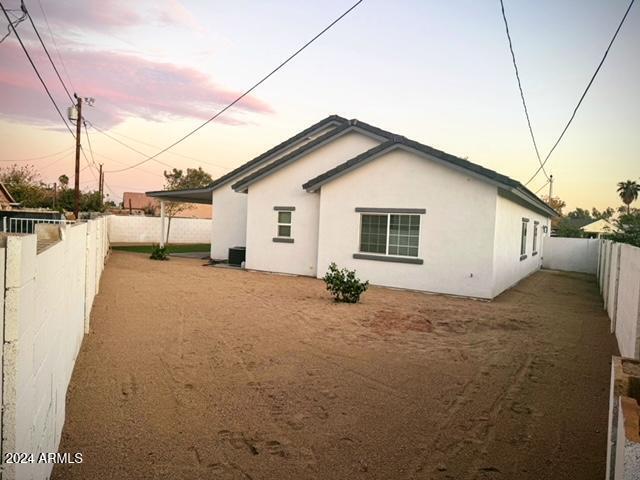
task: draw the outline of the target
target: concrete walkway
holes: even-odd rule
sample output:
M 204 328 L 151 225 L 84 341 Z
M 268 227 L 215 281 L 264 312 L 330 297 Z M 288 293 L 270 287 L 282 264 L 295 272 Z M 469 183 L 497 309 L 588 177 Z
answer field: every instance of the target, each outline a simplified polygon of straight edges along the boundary
M 604 476 L 610 357 L 616 351 L 592 276 L 550 272 L 538 272 L 491 303 L 371 287 L 359 305 L 334 305 L 319 280 L 204 267 L 199 260 L 173 258 L 168 262 L 154 262 L 141 255 L 115 252 L 109 260 L 93 312 L 91 335 L 85 338 L 72 380 L 61 452 L 83 452 L 83 464 L 56 466 L 54 479 L 322 479 L 562 479 L 601 480 Z

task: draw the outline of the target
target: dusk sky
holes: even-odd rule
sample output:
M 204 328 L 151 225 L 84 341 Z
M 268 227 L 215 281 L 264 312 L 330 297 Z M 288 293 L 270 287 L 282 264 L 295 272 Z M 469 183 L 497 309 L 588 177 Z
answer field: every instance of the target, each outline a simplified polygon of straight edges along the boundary
M 237 106 L 158 159 L 177 168 L 201 166 L 216 178 L 331 113 L 358 119 L 470 160 L 524 182 L 538 169 L 519 96 L 498 0 L 449 2 L 430 0 L 396 2 L 367 0 Z M 291 1 L 209 1 L 27 0 L 27 6 L 68 87 L 80 95 L 95 98 L 95 106 L 85 108 L 84 116 L 98 127 L 144 153 L 153 154 L 196 127 L 282 61 L 353 4 L 355 0 Z M 570 208 L 621 206 L 615 190 L 617 181 L 640 178 L 640 5 L 634 5 L 603 67 L 570 128 L 547 165 L 556 179 L 554 191 Z M 579 0 L 546 1 L 504 0 L 515 50 L 536 137 L 543 157 L 556 140 L 590 78 L 627 7 L 628 0 Z M 13 34 L 0 44 L 0 166 L 30 163 L 39 168 L 43 181 L 54 182 L 61 173 L 73 177 L 74 141 L 56 113 Z M 129 171 L 106 174 L 107 192 L 119 202 L 123 191 L 161 190 L 165 166 L 152 161 Z M 144 158 L 89 128 L 95 158 L 109 172 L 137 162 Z M 27 20 L 17 28 L 64 114 L 70 103 L 45 56 Z M 98 185 L 89 168 L 82 171 L 81 187 L 94 189 Z M 534 192 L 546 182 L 542 174 L 530 186 Z M 19 8 L 17 0 L 2 0 L 5 8 Z M 6 33 L 6 19 L 0 18 L 0 34 Z

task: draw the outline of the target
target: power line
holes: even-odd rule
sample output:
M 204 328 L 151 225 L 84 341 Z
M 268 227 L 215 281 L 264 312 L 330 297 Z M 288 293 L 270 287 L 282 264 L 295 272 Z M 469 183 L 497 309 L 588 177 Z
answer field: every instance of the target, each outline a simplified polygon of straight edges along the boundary
M 76 90 L 70 76 L 67 70 L 66 65 L 61 55 L 56 41 L 54 36 L 45 11 L 43 6 L 41 0 L 38 0 L 39 6 L 42 13 L 48 30 L 57 53 L 58 58 L 60 61 L 68 81 L 70 84 L 73 90 Z
M 549 176 L 544 169 L 532 126 L 521 82 L 514 51 L 506 14 L 503 0 L 500 0 L 502 16 L 504 21 L 505 29 L 508 40 L 510 52 L 521 99 L 529 130 L 532 141 L 538 162 L 548 180 Z
M 50 92 L 49 89 L 44 81 L 31 57 L 17 31 L 11 22 L 7 11 L 0 1 L 0 8 L 9 22 L 14 33 L 20 44 L 20 45 L 28 59 L 36 74 L 47 94 L 49 98 L 66 127 L 75 139 L 75 135 L 69 126 L 65 118 Z
M 60 154 L 66 153 L 73 149 L 73 147 L 69 147 L 66 149 L 58 152 L 45 155 L 41 156 L 28 158 L 24 159 L 0 159 L 0 162 L 4 162 L 17 163 L 27 162 L 54 157 Z
M 27 14 L 26 9 L 23 2 L 21 2 L 21 10 L 14 10 L 8 9 L 7 12 L 21 11 L 22 15 L 18 17 L 14 14 L 16 19 L 14 24 L 8 16 L 7 17 L 9 23 L 7 26 L 7 32 L 0 40 L 1 44 L 11 33 L 11 29 L 16 27 L 25 20 Z
M 536 195 L 545 187 L 550 183 L 550 180 L 549 180 L 543 184 L 539 189 L 534 192 Z
M 223 169 L 228 170 L 229 166 L 227 165 L 222 165 L 207 161 L 191 156 L 178 153 L 173 151 L 168 153 L 175 156 L 212 166 Z M 157 149 L 161 148 L 156 145 L 128 136 L 119 132 L 112 131 L 111 134 L 119 136 L 140 144 Z M 149 155 L 145 155 L 145 157 Z
M 46 46 L 43 41 L 37 28 L 36 27 L 34 22 L 30 14 L 25 7 L 26 16 L 27 15 L 39 41 L 43 48 L 56 74 L 66 93 L 72 104 L 75 103 L 73 98 L 70 93 L 61 77 L 61 76 L 55 64 L 52 59 Z
M 86 121 L 97 131 L 128 149 L 135 152 L 144 157 L 148 157 L 147 154 L 131 146 L 112 136 L 105 131 L 98 127 L 90 121 Z M 170 168 L 176 168 L 171 165 L 165 162 L 156 159 L 152 159 L 162 165 L 166 166 Z M 118 170 L 105 171 L 105 173 L 116 173 L 120 171 L 124 171 L 134 167 L 127 167 L 122 169 Z
M 207 120 L 168 146 L 151 156 L 129 167 L 122 169 L 109 172 L 114 173 L 120 172 L 134 168 L 147 162 L 154 159 L 177 145 L 204 127 L 217 118 L 240 101 L 282 68 L 300 53 L 304 50 L 358 6 L 364 0 L 359 0 L 307 42 L 270 72 L 230 103 L 220 110 Z
M 85 134 L 89 148 L 91 159 L 94 165 L 97 165 L 95 159 L 89 135 L 86 123 L 87 124 L 86 120 L 83 119 L 83 125 L 85 130 Z
M 605 61 L 612 46 L 627 17 L 630 10 L 636 0 L 631 0 L 631 1 L 612 38 L 607 47 L 603 56 L 580 98 L 574 109 L 570 118 L 556 141 L 544 160 L 541 165 L 532 176 L 525 184 L 526 187 L 537 175 L 547 162 L 568 129 L 574 118 L 581 104 Z

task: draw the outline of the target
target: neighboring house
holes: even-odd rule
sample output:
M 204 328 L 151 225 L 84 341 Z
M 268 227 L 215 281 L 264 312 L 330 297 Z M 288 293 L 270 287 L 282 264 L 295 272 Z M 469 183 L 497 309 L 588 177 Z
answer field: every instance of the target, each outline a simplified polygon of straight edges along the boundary
M 229 246 L 246 246 L 246 268 L 260 270 L 322 277 L 331 261 L 357 271 L 360 277 L 380 285 L 484 298 L 492 298 L 540 268 L 544 235 L 555 212 L 519 182 L 470 162 L 359 121 L 330 116 L 219 179 L 205 189 L 170 192 L 148 192 L 150 196 L 165 200 L 180 198 L 212 199 L 214 209 L 211 258 L 226 258 Z
M 17 204 L 9 191 L 4 184 L 0 181 L 0 210 L 8 210 L 17 205 Z
M 123 205 L 124 213 L 130 213 L 142 215 L 146 213 L 152 208 L 157 216 L 160 212 L 158 199 L 148 197 L 145 193 L 137 192 L 123 192 Z M 176 217 L 185 218 L 193 218 L 208 219 L 212 218 L 212 209 L 211 204 L 192 204 L 185 210 L 177 214 Z
M 593 238 L 600 238 L 604 234 L 608 234 L 617 232 L 618 230 L 613 224 L 608 221 L 604 219 L 599 219 L 579 228 L 589 236 Z

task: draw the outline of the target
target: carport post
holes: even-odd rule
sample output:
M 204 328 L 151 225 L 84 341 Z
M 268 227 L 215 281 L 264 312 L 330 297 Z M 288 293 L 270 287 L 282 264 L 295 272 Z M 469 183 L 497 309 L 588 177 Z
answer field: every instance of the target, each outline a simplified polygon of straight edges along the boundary
M 160 204 L 160 240 L 159 244 L 161 248 L 164 247 L 165 241 L 164 242 L 165 220 L 165 206 L 164 201 L 161 201 Z

